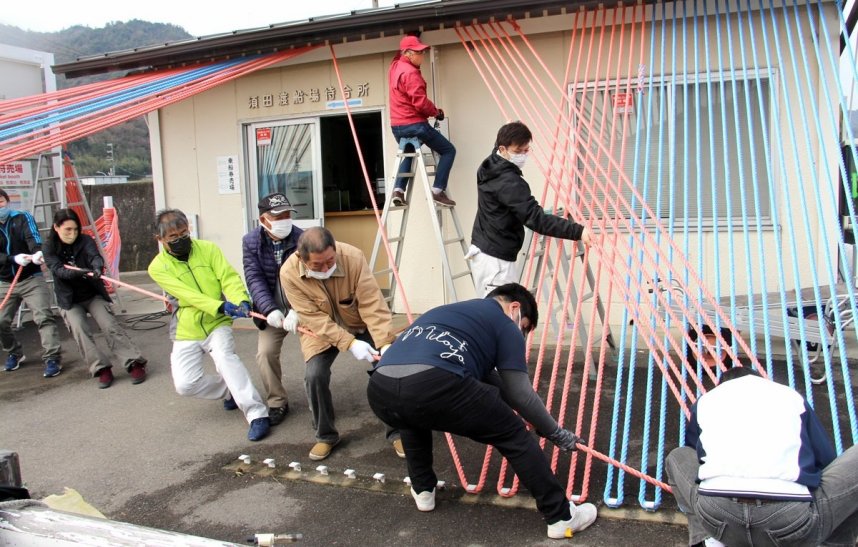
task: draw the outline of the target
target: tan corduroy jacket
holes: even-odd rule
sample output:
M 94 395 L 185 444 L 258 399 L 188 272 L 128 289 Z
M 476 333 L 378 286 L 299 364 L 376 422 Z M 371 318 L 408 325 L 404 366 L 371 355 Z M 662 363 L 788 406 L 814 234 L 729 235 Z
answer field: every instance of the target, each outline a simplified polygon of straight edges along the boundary
M 308 277 L 297 252 L 291 255 L 280 269 L 281 282 L 290 303 L 299 315 L 300 325 L 312 331 L 316 336 L 300 335 L 301 348 L 305 361 L 333 346 L 342 352 L 347 351 L 356 334 L 368 331 L 377 349 L 394 341 L 391 313 L 360 249 L 346 243 L 336 242 L 336 270 L 328 280 L 319 280 Z

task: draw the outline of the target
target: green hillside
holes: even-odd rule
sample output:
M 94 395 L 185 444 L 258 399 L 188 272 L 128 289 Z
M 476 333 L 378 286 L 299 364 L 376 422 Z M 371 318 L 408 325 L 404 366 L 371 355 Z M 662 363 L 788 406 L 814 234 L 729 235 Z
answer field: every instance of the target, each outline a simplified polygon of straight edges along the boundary
M 0 24 L 0 43 L 53 53 L 57 64 L 71 62 L 77 58 L 149 45 L 181 40 L 192 37 L 182 28 L 175 25 L 132 20 L 127 22 L 112 22 L 101 28 L 93 28 L 77 25 L 57 32 L 47 33 L 28 31 L 12 26 Z M 107 144 L 112 142 L 116 174 L 127 175 L 133 179 L 149 176 L 151 171 L 148 130 L 144 118 L 140 117 L 69 144 L 69 149 L 75 160 L 79 176 L 95 175 L 99 172 L 107 173 L 111 166 L 108 159 Z M 57 85 L 61 89 L 117 77 L 122 73 L 67 79 L 63 76 L 57 76 Z

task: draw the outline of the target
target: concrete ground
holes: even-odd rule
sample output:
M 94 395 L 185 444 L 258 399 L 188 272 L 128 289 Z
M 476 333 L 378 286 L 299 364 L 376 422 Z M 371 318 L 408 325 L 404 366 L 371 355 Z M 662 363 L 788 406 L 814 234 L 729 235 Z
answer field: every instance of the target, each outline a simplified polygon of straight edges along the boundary
M 403 481 L 406 467 L 383 438 L 383 428 L 368 407 L 365 396 L 366 366 L 345 353 L 335 363 L 332 385 L 342 442 L 325 462 L 312 462 L 307 456 L 314 439 L 302 383 L 303 367 L 296 338 L 289 336 L 283 350 L 284 380 L 290 395 L 291 415 L 264 440 L 253 444 L 246 439 L 247 425 L 239 411 L 225 412 L 220 402 L 178 397 L 171 384 L 166 317 L 154 315 L 164 308 L 156 300 L 122 290 L 120 294 L 127 330 L 149 360 L 149 377 L 144 384 L 132 385 L 128 376 L 114 367 L 117 379 L 111 389 L 99 390 L 63 325 L 63 373 L 55 378 L 43 379 L 38 336 L 32 322 L 18 332 L 28 357 L 19 370 L 0 374 L 0 448 L 18 452 L 25 484 L 36 498 L 62 493 L 64 487 L 73 488 L 110 519 L 239 543 L 258 532 L 302 533 L 304 545 L 560 545 L 565 542 L 546 539 L 544 524 L 526 492 L 507 500 L 496 495 L 497 455 L 482 494 L 466 494 L 459 482 L 442 435 L 437 437 L 436 468 L 449 487 L 438 495 L 437 509 L 431 513 L 418 513 Z M 601 489 L 591 488 L 590 500 L 599 505 L 600 517 L 592 527 L 567 542 L 585 546 L 641 545 L 678 546 L 687 544 L 683 520 L 665 499 L 665 508 L 651 514 L 638 509 L 635 495 L 627 496 L 625 509 L 608 509 L 600 502 Z M 236 349 L 260 386 L 255 368 L 256 330 L 243 320 L 235 326 Z M 483 448 L 464 441 L 458 443 L 471 481 L 475 481 Z M 124 274 L 122 280 L 157 291 L 144 274 Z M 275 460 L 273 469 L 261 462 L 269 457 Z M 250 465 L 239 461 L 240 454 L 250 456 Z M 315 470 L 320 463 L 326 466 L 327 476 Z M 348 468 L 356 472 L 353 480 L 343 474 Z M 299 472 L 289 466 L 294 461 L 302 466 Z M 565 454 L 559 466 L 569 465 Z M 372 477 L 383 473 L 384 483 Z

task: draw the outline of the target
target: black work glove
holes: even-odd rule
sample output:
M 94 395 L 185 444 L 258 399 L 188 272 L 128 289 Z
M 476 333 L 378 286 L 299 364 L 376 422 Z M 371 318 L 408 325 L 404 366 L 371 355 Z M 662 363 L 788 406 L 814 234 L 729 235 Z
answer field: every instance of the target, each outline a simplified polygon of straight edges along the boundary
M 98 280 L 100 280 L 101 276 L 102 275 L 100 270 L 98 269 L 93 269 L 86 272 L 92 274 L 92 278 L 97 281 Z
M 558 428 L 552 433 L 545 437 L 551 442 L 559 448 L 565 451 L 571 451 L 576 449 L 578 444 L 586 445 L 586 440 L 581 438 L 580 438 L 568 430 L 558 426 Z
M 444 120 L 445 116 L 445 114 L 443 110 L 439 108 L 438 110 L 438 114 L 435 117 L 437 121 L 441 121 Z

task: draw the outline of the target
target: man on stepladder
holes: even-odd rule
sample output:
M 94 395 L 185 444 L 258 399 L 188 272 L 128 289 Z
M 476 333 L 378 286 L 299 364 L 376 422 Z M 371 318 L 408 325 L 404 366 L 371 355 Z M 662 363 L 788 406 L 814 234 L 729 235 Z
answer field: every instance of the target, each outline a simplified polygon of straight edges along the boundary
M 400 47 L 390 66 L 389 74 L 390 115 L 393 134 L 398 143 L 402 138 L 416 138 L 439 155 L 432 191 L 434 202 L 448 206 L 455 206 L 455 202 L 446 195 L 446 190 L 450 173 L 456 152 L 455 147 L 437 130 L 428 124 L 428 118 L 433 117 L 440 121 L 444 119 L 444 111 L 440 109 L 426 96 L 426 82 L 420 72 L 420 67 L 430 46 L 424 44 L 415 36 L 405 36 L 400 42 Z M 405 194 L 407 179 L 400 175 L 411 171 L 412 158 L 408 157 L 401 161 L 392 196 L 392 203 L 397 206 L 406 205 Z
M 533 135 L 524 123 L 517 121 L 506 124 L 499 129 L 493 151 L 481 164 L 477 173 L 478 203 L 477 213 L 472 230 L 471 245 L 466 257 L 471 260 L 471 268 L 477 295 L 483 297 L 498 286 L 518 281 L 515 269 L 516 257 L 524 242 L 524 226 L 542 235 L 572 240 L 579 240 L 588 245 L 593 242 L 593 235 L 589 229 L 572 221 L 555 215 L 547 214 L 532 195 L 528 184 L 522 176 L 522 171 L 528 156 Z

